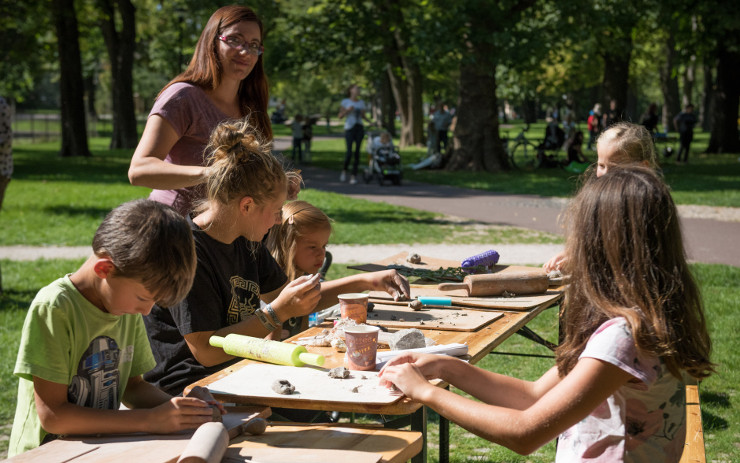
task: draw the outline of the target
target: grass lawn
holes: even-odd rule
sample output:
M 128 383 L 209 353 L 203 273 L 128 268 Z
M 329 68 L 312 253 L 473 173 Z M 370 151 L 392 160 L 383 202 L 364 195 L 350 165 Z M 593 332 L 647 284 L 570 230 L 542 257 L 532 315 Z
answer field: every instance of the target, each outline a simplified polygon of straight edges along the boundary
M 740 449 L 737 445 L 740 419 L 740 407 L 735 407 L 735 401 L 740 400 L 740 370 L 733 367 L 740 363 L 740 343 L 736 335 L 740 330 L 740 313 L 736 310 L 740 303 L 740 268 L 718 265 L 694 264 L 692 268 L 702 288 L 714 349 L 713 359 L 718 365 L 717 374 L 704 381 L 700 387 L 707 455 L 707 461 L 740 461 Z M 0 458 L 7 452 L 7 440 L 14 415 L 17 380 L 12 374 L 20 333 L 26 310 L 38 290 L 60 276 L 75 270 L 84 260 L 44 260 L 20 262 L 1 260 L 5 292 L 0 297 L 0 412 Z M 450 456 L 453 462 L 481 461 L 494 462 L 550 462 L 554 460 L 554 443 L 548 444 L 530 456 L 524 457 L 472 435 L 456 425 L 451 425 Z M 531 380 L 536 379 L 555 363 L 551 358 L 527 357 L 494 354 L 488 356 L 477 364 L 482 368 Z M 510 352 L 550 356 L 549 350 L 515 334 L 496 349 L 497 354 Z M 546 339 L 555 342 L 557 338 L 557 310 L 553 307 L 527 325 Z M 437 461 L 439 436 L 437 414 L 429 412 L 429 461 Z M 333 265 L 327 277 L 331 279 L 355 273 L 342 265 Z
M 132 150 L 107 150 L 108 139 L 94 138 L 91 142 L 92 158 L 61 158 L 57 156 L 58 142 L 39 144 L 20 143 L 14 149 L 16 172 L 7 192 L 0 218 L 3 228 L 0 245 L 89 245 L 95 229 L 108 211 L 124 201 L 146 196 L 149 190 L 130 186 L 126 175 Z M 718 363 L 718 373 L 702 383 L 700 390 L 708 461 L 740 461 L 740 448 L 736 443 L 740 434 L 740 408 L 734 406 L 740 382 L 740 370 L 731 367 L 739 363 L 740 342 L 735 334 L 740 331 L 740 285 L 740 267 L 695 264 L 691 265 L 701 285 L 714 345 L 714 361 Z M 324 209 L 335 222 L 335 232 L 330 242 L 338 244 L 441 243 L 453 238 L 462 243 L 540 243 L 563 242 L 561 237 L 503 227 L 475 227 L 465 222 L 459 223 L 437 214 L 360 200 L 314 190 L 305 190 L 300 196 Z M 16 380 L 12 375 L 20 332 L 26 310 L 38 290 L 55 279 L 76 269 L 83 260 L 43 260 L 24 262 L 1 260 L 4 292 L 0 297 L 0 414 L 0 456 L 4 455 L 15 408 Z M 664 172 L 678 203 L 740 207 L 740 165 L 735 154 L 704 156 L 693 153 L 690 166 L 664 165 Z M 453 174 L 434 171 L 407 172 L 407 178 L 503 192 L 566 196 L 573 192 L 577 179 L 558 168 L 528 174 L 513 172 L 492 174 L 459 172 Z M 451 429 L 451 461 L 518 461 L 544 462 L 554 460 L 554 444 L 549 444 L 528 457 L 522 457 L 480 439 L 453 425 Z M 534 380 L 553 365 L 552 359 L 499 355 L 490 355 L 478 364 L 483 368 Z M 344 149 L 342 137 L 314 143 L 314 164 L 336 169 L 340 167 Z M 555 310 L 549 310 L 532 322 L 529 326 L 548 340 L 557 340 L 557 318 Z M 513 336 L 496 351 L 547 355 L 548 351 L 519 336 Z M 436 414 L 430 413 L 430 461 L 435 461 L 438 431 Z M 422 148 L 410 148 L 401 153 L 407 165 L 426 155 Z M 335 278 L 351 273 L 344 265 L 333 265 L 328 278 Z M 698 134 L 697 151 L 706 145 L 706 134 Z M 288 134 L 287 128 L 278 127 L 275 133 Z M 318 126 L 315 134 L 325 133 L 325 127 Z M 333 127 L 333 132 L 341 135 L 341 128 Z
M 661 159 L 661 166 L 667 183 L 671 186 L 675 201 L 679 204 L 692 204 L 712 206 L 740 207 L 740 164 L 737 152 L 714 155 L 701 154 L 708 144 L 709 134 L 697 132 L 693 145 L 689 165 L 675 165 L 675 157 Z M 516 171 L 492 173 L 484 172 L 450 172 L 438 170 L 411 170 L 408 166 L 426 157 L 427 149 L 420 147 L 409 147 L 401 150 L 402 161 L 406 167 L 404 177 L 411 180 L 506 193 L 564 197 L 571 196 L 577 187 L 577 176 L 561 169 L 539 169 L 533 172 Z M 345 143 L 343 138 L 338 137 L 333 139 L 314 141 L 312 148 L 312 163 L 325 168 L 340 170 L 344 159 Z M 544 131 L 544 123 L 532 124 L 527 136 L 533 140 L 540 140 Z M 514 137 L 519 131 L 517 125 L 509 131 L 509 136 Z M 587 152 L 586 156 L 592 161 L 596 161 L 596 153 Z M 365 155 L 361 154 L 362 163 Z M 364 154 L 365 143 L 362 148 Z

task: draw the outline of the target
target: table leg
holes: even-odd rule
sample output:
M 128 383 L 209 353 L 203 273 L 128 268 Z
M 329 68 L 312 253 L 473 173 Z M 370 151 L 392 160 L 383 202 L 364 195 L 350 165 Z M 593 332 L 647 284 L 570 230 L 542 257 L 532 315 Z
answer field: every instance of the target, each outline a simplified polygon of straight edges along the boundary
M 418 454 L 411 459 L 412 463 L 426 463 L 427 459 L 427 406 L 422 406 L 411 415 L 411 430 L 421 432 L 423 440 L 422 445 L 422 449 L 419 454 Z
M 449 420 L 443 416 L 439 414 L 439 463 L 449 463 Z M 449 385 L 444 388 L 449 391 Z
M 544 346 L 553 351 L 554 351 L 557 346 L 541 337 L 529 328 L 526 326 L 521 327 L 516 333 L 524 337 Z

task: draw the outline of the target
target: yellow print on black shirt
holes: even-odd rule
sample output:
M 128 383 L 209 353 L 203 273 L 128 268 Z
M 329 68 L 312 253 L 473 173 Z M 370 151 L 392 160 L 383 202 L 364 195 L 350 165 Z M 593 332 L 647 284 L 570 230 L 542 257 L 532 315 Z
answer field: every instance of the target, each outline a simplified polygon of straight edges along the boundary
M 260 292 L 259 285 L 255 282 L 247 280 L 237 275 L 230 278 L 230 284 L 232 297 L 227 312 L 227 323 L 231 325 L 235 324 L 254 314 L 255 310 L 260 307 Z

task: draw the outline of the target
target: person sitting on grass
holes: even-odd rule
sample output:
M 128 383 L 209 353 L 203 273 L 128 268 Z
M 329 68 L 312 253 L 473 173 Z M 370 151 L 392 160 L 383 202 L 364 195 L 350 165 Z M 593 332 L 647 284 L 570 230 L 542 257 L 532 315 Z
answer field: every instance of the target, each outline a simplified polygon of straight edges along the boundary
M 322 210 L 305 201 L 298 200 L 286 203 L 283 207 L 281 223 L 272 228 L 266 240 L 266 245 L 272 255 L 291 281 L 302 276 L 317 273 L 323 264 L 326 256 L 326 249 L 332 230 L 331 220 Z M 338 294 L 361 292 L 367 290 L 381 289 L 384 281 L 396 281 L 404 296 L 408 296 L 408 282 L 394 270 L 376 272 L 362 273 L 321 283 L 321 301 L 317 304 L 318 309 L 326 308 L 336 303 Z M 305 330 L 308 326 L 307 317 L 291 320 L 287 327 L 292 335 Z
M 55 281 L 39 291 L 32 303 L 24 323 L 14 374 L 19 377 L 17 407 L 9 444 L 9 456 L 17 455 L 65 434 L 103 434 L 140 432 L 165 433 L 195 428 L 212 419 L 212 412 L 208 403 L 196 398 L 170 396 L 144 381 L 141 376 L 155 365 L 141 315 L 149 313 L 155 302 L 165 307 L 176 304 L 187 294 L 192 283 L 196 264 L 193 240 L 186 220 L 171 207 L 149 200 L 142 199 L 124 203 L 109 213 L 97 230 L 92 243 L 93 253 L 78 270 Z M 131 410 L 118 410 L 122 403 Z
M 669 189 L 654 170 L 641 167 L 615 168 L 605 176 L 587 183 L 570 205 L 566 271 L 572 276 L 565 292 L 564 339 L 556 351 L 556 365 L 536 381 L 531 382 L 489 372 L 455 357 L 402 353 L 390 361 L 380 372 L 381 385 L 398 387 L 410 399 L 422 403 L 472 433 L 526 455 L 558 437 L 556 462 L 599 461 L 678 462 L 683 452 L 686 435 L 685 387 L 688 377 L 705 378 L 714 370 L 710 358 L 711 345 L 699 290 L 686 261 L 677 211 Z M 476 401 L 429 383 L 436 377 L 482 401 Z
M 600 177 L 606 174 L 611 167 L 635 165 L 658 170 L 657 156 L 651 134 L 644 126 L 625 122 L 619 122 L 611 125 L 607 130 L 602 132 L 597 141 L 597 152 L 598 160 L 595 168 L 589 167 L 584 174 L 584 178 L 589 178 L 593 176 Z M 560 271 L 564 264 L 565 254 L 561 252 L 545 263 L 543 267 L 547 272 Z
M 279 161 L 270 151 L 269 146 L 246 120 L 221 123 L 213 132 L 206 150 L 209 176 L 206 181 L 206 199 L 196 209 L 190 225 L 195 240 L 198 263 L 192 289 L 181 303 L 168 308 L 157 306 L 144 319 L 157 363 L 156 368 L 145 375 L 145 379 L 172 394 L 179 394 L 185 387 L 240 360 L 209 344 L 210 336 L 225 336 L 232 333 L 262 338 L 272 334 L 281 335 L 279 328 L 291 317 L 305 316 L 317 309 L 337 303 L 336 297 L 327 298 L 318 275 L 302 276 L 290 281 L 261 241 L 273 226 L 282 222 L 282 208 L 286 199 L 288 176 Z M 371 279 L 373 289 L 386 291 L 393 296 L 409 296 L 409 285 L 405 278 L 393 271 Z M 263 308 L 260 301 L 267 303 Z

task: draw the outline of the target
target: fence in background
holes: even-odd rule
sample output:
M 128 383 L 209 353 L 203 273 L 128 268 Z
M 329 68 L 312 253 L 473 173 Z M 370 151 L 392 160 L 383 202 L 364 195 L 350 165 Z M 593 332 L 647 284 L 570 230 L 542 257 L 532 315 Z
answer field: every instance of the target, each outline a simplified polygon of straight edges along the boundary
M 15 114 L 12 126 L 14 139 L 22 139 L 34 141 L 41 141 L 52 140 L 61 138 L 61 116 L 57 113 L 24 113 L 20 112 Z M 112 131 L 112 115 L 101 115 L 97 117 L 86 117 L 88 137 L 93 137 L 109 135 Z M 139 133 L 142 133 L 145 121 L 140 119 L 137 123 Z

